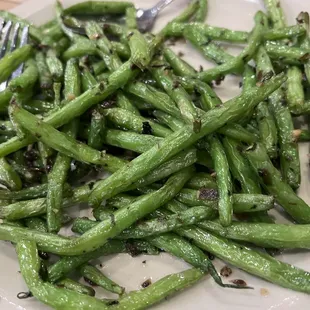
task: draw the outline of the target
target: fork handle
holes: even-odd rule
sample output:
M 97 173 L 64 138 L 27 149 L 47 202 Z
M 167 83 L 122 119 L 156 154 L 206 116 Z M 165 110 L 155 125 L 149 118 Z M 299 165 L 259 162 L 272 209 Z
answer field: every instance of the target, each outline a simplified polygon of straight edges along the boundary
M 158 13 L 167 6 L 173 1 L 175 0 L 162 0 L 158 2 L 151 10 L 153 14 Z

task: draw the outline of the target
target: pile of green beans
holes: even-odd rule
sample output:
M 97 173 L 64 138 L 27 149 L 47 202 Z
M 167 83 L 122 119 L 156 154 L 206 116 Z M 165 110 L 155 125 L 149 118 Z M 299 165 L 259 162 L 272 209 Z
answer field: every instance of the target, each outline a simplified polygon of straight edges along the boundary
M 310 249 L 310 206 L 296 194 L 301 180 L 298 142 L 310 142 L 310 130 L 294 127 L 294 117 L 308 115 L 310 110 L 310 48 L 309 13 L 301 12 L 297 19 L 297 24 L 288 26 L 279 0 L 264 0 L 267 12 L 257 12 L 254 17 L 254 27 L 245 32 L 207 25 L 208 4 L 206 0 L 192 0 L 182 13 L 171 21 L 156 35 L 140 32 L 134 4 L 130 2 L 104 1 L 85 1 L 64 9 L 60 2 L 56 2 L 56 19 L 38 27 L 8 12 L 0 11 L 0 17 L 29 26 L 30 43 L 6 55 L 0 61 L 0 82 L 6 81 L 20 64 L 25 63 L 21 76 L 9 80 L 7 88 L 0 93 L 0 184 L 0 240 L 9 241 L 15 246 L 22 274 L 32 296 L 55 309 L 144 309 L 197 282 L 207 274 L 222 288 L 247 289 L 251 287 L 224 283 L 206 252 L 254 275 L 286 288 L 310 294 L 309 273 L 270 256 L 256 249 Z M 118 253 L 157 255 L 161 250 L 183 260 L 195 268 L 165 277 L 141 290 L 130 292 L 92 265 L 94 259 Z M 166 44 L 166 39 L 184 38 L 208 60 L 216 64 L 211 70 L 197 70 Z M 239 95 L 223 103 L 218 95 L 216 85 L 230 74 L 238 75 L 244 81 Z M 87 281 L 119 296 L 114 300 L 100 300 L 95 297 L 95 289 L 69 278 L 75 271 Z M 80 203 L 88 205 L 94 217 L 72 217 L 65 213 L 67 209 Z M 276 202 L 293 224 L 278 224 L 268 211 L 272 209 L 277 213 Z M 228 54 L 220 42 L 243 44 L 243 51 L 237 57 Z M 88 15 L 109 16 L 106 22 L 89 20 Z M 71 224 L 72 236 L 63 235 L 61 229 Z M 57 262 L 45 260 L 50 254 L 58 255 Z M 85 35 L 75 32 L 71 27 L 82 29 Z M 118 23 L 123 15 L 125 23 Z

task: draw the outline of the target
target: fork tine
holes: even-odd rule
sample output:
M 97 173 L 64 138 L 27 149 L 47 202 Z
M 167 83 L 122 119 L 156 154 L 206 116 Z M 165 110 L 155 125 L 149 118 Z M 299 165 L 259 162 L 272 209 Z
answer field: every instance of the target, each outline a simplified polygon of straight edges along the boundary
M 18 37 L 20 25 L 18 22 L 17 24 L 15 24 L 12 37 L 11 41 L 10 52 L 13 52 L 16 48 Z
M 3 58 L 6 52 L 7 47 L 10 33 L 12 26 L 12 22 L 10 21 L 8 21 L 4 27 L 2 31 L 3 38 L 2 39 L 2 44 L 0 52 L 0 59 Z
M 4 21 L 1 17 L 0 19 L 0 33 L 2 30 L 4 25 Z
M 21 35 L 20 44 L 20 48 L 28 43 L 28 38 L 29 26 L 25 26 L 22 31 Z M 10 78 L 11 79 L 13 79 L 17 77 L 21 74 L 23 70 L 24 64 L 21 64 L 12 74 Z
M 10 21 L 8 21 L 2 30 L 2 45 L 0 51 L 0 59 L 4 57 L 6 53 L 7 48 L 10 34 L 12 26 L 12 22 Z M 8 81 L 5 81 L 0 84 L 0 91 L 4 91 L 7 86 Z M 3 20 L 2 27 L 4 22 Z

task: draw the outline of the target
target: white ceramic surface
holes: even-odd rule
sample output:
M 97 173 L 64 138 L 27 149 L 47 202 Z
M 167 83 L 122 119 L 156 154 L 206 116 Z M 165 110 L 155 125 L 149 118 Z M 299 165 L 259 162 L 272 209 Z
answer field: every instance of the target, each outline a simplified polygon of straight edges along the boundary
M 249 309 L 272 310 L 279 309 L 283 310 L 294 309 L 299 310 L 308 309 L 310 300 L 308 295 L 281 288 L 234 268 L 231 279 L 243 279 L 255 290 L 236 290 L 219 288 L 208 276 L 202 281 L 193 287 L 154 307 L 154 309 L 171 309 L 186 310 L 190 309 L 243 310 Z M 125 254 L 103 258 L 102 262 L 103 266 L 103 271 L 117 282 L 126 287 L 127 291 L 138 289 L 144 280 L 150 278 L 155 281 L 167 274 L 178 272 L 190 267 L 185 263 L 164 254 L 157 256 L 144 256 L 133 258 Z M 28 310 L 49 309 L 33 299 L 17 300 L 16 294 L 27 289 L 21 276 L 14 249 L 10 243 L 0 242 L 0 309 L 7 310 L 24 309 Z M 257 10 L 263 9 L 262 0 L 209 0 L 208 24 L 222 26 L 237 30 L 250 30 L 253 25 L 253 16 Z M 13 10 L 17 14 L 23 17 L 28 18 L 37 24 L 43 23 L 53 17 L 53 1 L 47 0 L 31 0 Z M 289 24 L 294 24 L 295 18 L 300 11 L 310 11 L 310 0 L 281 0 Z M 306 194 L 309 186 L 308 146 L 304 144 L 301 148 L 302 176 L 302 183 L 300 195 L 310 204 L 310 194 Z M 300 251 L 296 253 L 286 253 L 278 257 L 279 259 L 310 271 L 310 257 L 308 251 Z M 177 0 L 162 13 L 156 24 L 154 31 L 158 30 L 168 21 L 179 13 L 185 6 L 188 0 Z M 213 66 L 207 62 L 192 48 L 183 44 L 173 47 L 177 51 L 181 50 L 185 54 L 184 59 L 198 68 L 200 64 L 205 68 Z M 227 99 L 236 95 L 239 91 L 238 85 L 240 80 L 236 77 L 228 77 L 216 90 L 222 98 Z M 157 0 L 136 0 L 137 7 L 149 7 Z M 64 5 L 67 6 L 76 2 L 76 0 L 63 0 Z M 224 264 L 220 261 L 215 262 L 218 271 Z M 88 210 L 79 210 L 83 215 L 87 215 Z M 268 293 L 263 295 L 260 289 L 266 289 Z M 98 290 L 99 295 L 111 297 Z M 235 54 L 238 49 L 228 47 Z M 278 217 L 280 221 L 286 221 L 282 218 Z M 146 260 L 145 265 L 141 262 Z

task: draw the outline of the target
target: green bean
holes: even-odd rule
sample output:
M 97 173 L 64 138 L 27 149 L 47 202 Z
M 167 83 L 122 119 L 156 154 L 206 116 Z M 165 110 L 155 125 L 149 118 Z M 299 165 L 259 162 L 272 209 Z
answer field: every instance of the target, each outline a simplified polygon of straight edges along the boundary
M 255 86 L 256 84 L 256 78 L 255 73 L 252 67 L 248 65 L 246 65 L 244 71 L 243 76 L 242 87 L 242 91 L 248 91 L 250 88 Z M 259 53 L 260 47 L 259 47 L 257 51 L 257 53 Z
M 9 82 L 8 86 L 11 92 L 22 92 L 32 87 L 36 82 L 38 78 L 38 70 L 35 62 L 33 59 L 29 59 L 25 64 L 25 68 L 23 73 L 20 76 L 13 79 Z
M 310 131 L 305 129 L 297 129 L 293 131 L 293 134 L 295 141 L 300 142 L 306 142 L 310 141 Z
M 250 212 L 248 213 L 255 212 L 265 211 L 274 207 L 274 197 L 260 194 L 234 194 L 233 196 L 234 212 L 237 213 Z
M 196 70 L 191 66 L 174 53 L 171 49 L 166 47 L 163 51 L 163 56 L 164 54 L 165 59 L 173 69 L 174 73 L 179 76 L 195 76 L 196 72 Z
M 75 270 L 75 269 L 91 260 L 92 260 L 108 255 L 122 253 L 127 253 L 128 242 L 120 240 L 111 240 L 103 246 L 92 252 L 91 252 L 77 256 L 69 256 L 63 257 L 54 264 L 48 267 L 48 276 L 49 280 L 53 283 L 69 274 L 70 272 Z
M 89 41 L 87 42 L 83 42 L 83 44 L 82 44 L 79 42 L 72 45 L 67 49 L 63 52 L 62 57 L 66 62 L 72 58 L 77 58 L 82 57 L 86 55 L 98 55 L 98 50 L 96 46 L 93 42 Z
M 160 148 L 156 145 L 132 161 L 130 168 L 121 168 L 119 171 L 103 181 L 98 182 L 90 197 L 90 203 L 97 206 L 103 199 L 107 199 L 126 189 L 131 183 L 145 175 L 150 171 L 183 149 L 194 143 L 202 137 L 213 132 L 225 124 L 236 120 L 245 112 L 253 107 L 280 86 L 285 80 L 284 75 L 280 75 L 269 81 L 260 87 L 253 88 L 252 90 L 242 94 L 226 103 L 222 106 L 208 111 L 202 120 L 202 126 L 199 133 L 194 133 L 189 126 L 185 126 L 181 129 L 170 135 L 160 144 Z
M 76 307 L 79 309 L 88 309 L 90 306 L 94 309 L 106 309 L 103 302 L 87 295 L 80 294 L 71 290 L 64 290 L 53 285 L 47 282 L 43 282 L 40 276 L 41 263 L 38 254 L 36 244 L 30 241 L 19 241 L 16 248 L 21 268 L 21 272 L 30 291 L 40 301 L 57 309 L 72 308 Z
M 131 6 L 126 8 L 126 26 L 128 30 L 135 29 L 137 29 L 138 28 L 136 15 L 136 11 L 135 7 Z
M 52 88 L 52 77 L 46 63 L 46 59 L 44 54 L 42 53 L 44 52 L 37 52 L 35 55 L 35 59 L 37 66 L 39 74 L 39 78 L 40 86 L 43 90 Z
M 305 35 L 300 38 L 300 45 L 301 47 L 309 50 L 310 46 L 310 39 L 309 35 L 310 31 L 309 26 L 310 21 L 308 12 L 301 12 L 296 19 L 299 25 L 300 24 L 306 31 Z M 305 62 L 304 66 L 304 70 L 308 81 L 308 85 L 310 82 L 310 63 L 309 59 Z
M 181 37 L 183 34 L 184 30 L 186 27 L 186 23 L 182 22 L 169 22 L 165 28 L 166 28 L 164 33 L 165 37 Z
M 5 186 L 9 189 L 12 190 L 20 190 L 22 187 L 22 182 L 19 176 L 13 168 L 7 161 L 5 158 L 0 158 L 0 183 Z
M 219 213 L 220 221 L 223 226 L 228 226 L 231 224 L 233 211 L 232 192 L 232 183 L 227 158 L 225 152 L 221 143 L 217 136 L 210 136 L 207 140 L 210 145 L 210 154 L 214 163 L 214 169 L 216 173 L 217 177 L 218 193 L 219 196 L 218 201 L 218 209 Z
M 216 27 L 208 25 L 201 23 L 190 23 L 187 27 L 193 27 L 194 29 L 202 34 L 208 38 L 215 40 L 232 42 L 241 43 L 246 43 L 249 35 L 247 32 L 241 31 L 236 31 L 224 28 Z
M 29 58 L 31 57 L 33 50 L 31 46 L 29 45 L 25 45 L 23 46 L 18 48 L 12 52 L 11 53 L 7 53 L 0 61 L 0 82 L 2 82 L 8 79 L 15 69 L 16 69 L 25 61 Z
M 67 63 L 66 65 L 64 79 L 65 86 L 64 91 L 64 96 L 66 101 L 71 101 L 78 97 L 80 95 L 81 91 L 81 78 L 80 71 L 78 67 L 76 59 L 70 59 Z
M 242 43 L 246 43 L 249 35 L 249 33 L 244 31 L 236 31 L 220 27 L 211 26 L 203 23 L 193 22 L 189 24 L 192 28 L 195 28 L 209 38 L 215 40 L 233 42 Z M 305 34 L 305 30 L 302 26 L 298 25 L 286 27 L 283 28 L 266 30 L 263 35 L 265 40 L 279 40 L 291 38 L 299 37 Z M 166 36 L 173 36 L 177 37 L 182 36 L 184 30 L 188 25 L 184 23 L 172 23 L 166 33 Z
M 107 170 L 112 171 L 116 171 L 120 166 L 124 165 L 125 161 L 111 155 L 95 150 L 84 144 L 78 142 L 73 138 L 66 134 L 55 129 L 51 126 L 41 121 L 33 115 L 26 111 L 16 106 L 14 109 L 14 114 L 17 120 L 30 132 L 38 139 L 47 145 L 65 155 L 76 159 L 83 162 L 87 162 L 100 165 L 104 165 Z
M 124 93 L 123 91 L 119 90 L 117 94 L 117 106 L 122 109 L 127 110 L 136 115 L 140 115 L 139 111 L 131 101 Z
M 285 19 L 284 14 L 279 1 L 275 0 L 264 0 L 264 3 L 267 10 L 268 15 L 272 22 L 274 28 L 276 29 L 280 29 L 285 27 Z
M 102 148 L 106 129 L 106 122 L 104 117 L 99 109 L 96 109 L 92 111 L 92 115 L 88 136 L 88 144 L 91 148 L 99 150 Z
M 231 226 L 226 228 L 221 226 L 217 222 L 205 221 L 202 225 L 204 229 L 215 233 L 220 236 L 235 240 L 248 242 L 266 248 L 290 249 L 297 248 L 309 248 L 310 244 L 309 239 L 309 225 L 295 225 L 277 224 L 255 223 L 247 223 L 233 222 Z
M 175 23 L 185 23 L 187 22 L 195 15 L 199 8 L 199 2 L 197 1 L 193 1 L 189 3 L 189 4 L 181 14 L 176 17 L 165 26 L 161 31 L 162 34 L 165 34 L 167 30 L 168 28 L 169 30 L 169 25 Z
M 61 103 L 61 97 L 62 83 L 54 82 L 56 83 L 53 83 L 54 99 L 54 105 L 55 107 L 59 107 Z
M 288 69 L 287 74 L 288 78 L 287 83 L 287 90 L 286 95 L 287 101 L 291 110 L 297 110 L 295 111 L 301 110 L 305 102 L 304 89 L 303 91 L 302 80 L 302 73 L 301 71 L 298 67 L 294 66 Z
M 172 98 L 179 109 L 181 113 L 182 118 L 187 124 L 191 125 L 195 132 L 199 132 L 201 124 L 200 117 L 196 108 L 191 100 L 189 96 L 182 86 L 178 85 L 176 86 L 173 80 L 173 76 L 169 70 L 161 68 L 152 68 L 151 72 L 153 76 L 157 82 L 168 94 Z
M 231 199 L 233 204 L 233 210 L 235 213 L 250 212 L 255 212 L 267 210 L 273 208 L 274 198 L 271 196 L 267 196 L 259 194 L 233 194 Z M 176 197 L 177 200 L 187 205 L 192 206 L 199 206 L 203 205 L 207 207 L 218 208 L 217 204 L 218 202 L 217 191 L 213 189 L 205 189 L 203 188 L 197 191 L 189 189 L 183 188 L 180 192 Z
M 209 174 L 201 172 L 202 173 L 196 173 L 194 176 L 186 185 L 187 188 L 194 189 L 198 190 L 202 188 L 215 189 L 217 188 L 216 179 L 216 178 Z
M 138 97 L 144 101 L 151 104 L 157 109 L 161 110 L 173 116 L 180 117 L 181 115 L 173 100 L 165 93 L 149 85 L 140 82 L 131 83 L 126 86 L 125 90 L 130 93 Z
M 69 7 L 63 12 L 66 14 L 72 14 L 95 15 L 116 14 L 120 14 L 125 13 L 126 9 L 133 6 L 133 4 L 129 2 L 125 2 L 121 1 L 120 2 L 112 1 L 84 1 L 86 2 L 79 3 Z
M 127 208 L 121 209 L 115 212 L 113 217 L 101 222 L 95 227 L 76 239 L 69 239 L 46 233 L 36 233 L 36 231 L 13 227 L 6 225 L 0 225 L 0 238 L 14 242 L 22 238 L 28 240 L 36 241 L 40 249 L 47 252 L 62 255 L 78 255 L 92 251 L 98 248 L 107 242 L 107 240 L 116 236 L 122 231 L 130 226 L 139 219 L 152 212 L 170 200 L 177 194 L 192 175 L 192 168 L 186 168 L 169 178 L 165 185 L 157 191 L 149 194 L 138 200 Z
M 302 63 L 307 61 L 309 57 L 309 50 L 300 48 L 283 45 L 276 44 L 269 42 L 267 42 L 265 46 L 267 52 L 270 57 L 270 58 L 275 59 L 284 58 L 291 62 L 293 64 L 296 60 L 298 64 L 299 60 Z
M 79 272 L 82 276 L 96 285 L 100 286 L 108 291 L 116 294 L 121 295 L 123 294 L 125 289 L 114 282 L 107 277 L 94 266 L 93 266 L 89 264 L 85 264 L 80 267 L 79 268 Z
M 119 300 L 119 303 L 116 307 L 116 309 L 131 309 L 136 310 L 143 309 L 152 305 L 164 299 L 180 290 L 192 285 L 202 278 L 205 274 L 199 269 L 191 269 L 178 273 L 166 276 L 153 284 L 142 290 L 138 291 L 133 291 L 127 294 Z
M 199 8 L 196 13 L 195 16 L 195 20 L 198 22 L 204 22 L 206 18 L 208 10 L 208 1 L 206 0 L 199 0 Z
M 269 106 L 274 116 L 278 132 L 280 151 L 280 161 L 282 173 L 285 181 L 294 189 L 299 187 L 300 181 L 300 167 L 298 150 L 298 146 L 293 137 L 294 126 L 290 112 L 287 106 L 283 102 L 283 92 L 279 89 L 269 96 Z M 263 78 L 270 75 L 270 72 L 274 73 L 274 71 L 270 60 L 265 50 L 261 47 L 257 56 L 257 73 Z
M 151 59 L 151 53 L 150 46 L 142 34 L 137 30 L 132 30 L 129 37 L 129 41 L 128 43 L 130 48 L 131 54 L 131 62 L 142 70 L 144 68 L 150 63 Z
M 56 81 L 61 81 L 63 77 L 64 71 L 62 62 L 59 59 L 55 50 L 51 49 L 50 48 L 47 52 L 46 59 L 46 64 L 55 82 Z
M 256 144 L 250 148 L 246 151 L 246 155 L 255 172 L 259 177 L 261 185 L 272 195 L 274 196 L 276 201 L 299 223 L 309 223 L 310 219 L 310 209 L 308 205 L 300 198 L 296 195 L 289 185 L 283 181 L 279 172 L 272 164 L 263 146 L 259 144 Z
M 118 147 L 140 153 L 142 153 L 146 151 L 162 140 L 161 138 L 150 135 L 142 134 L 144 135 L 133 132 L 126 131 L 111 129 L 107 129 L 105 133 L 104 140 L 106 144 Z
M 268 103 L 264 101 L 259 104 L 256 109 L 256 117 L 258 125 L 260 140 L 264 145 L 270 158 L 272 159 L 277 157 L 277 145 L 278 141 L 277 130 L 274 119 L 273 114 L 272 116 L 270 109 L 269 111 Z
M 95 296 L 95 291 L 94 289 L 90 287 L 79 283 L 70 279 L 66 278 L 59 281 L 56 284 L 57 287 L 66 289 L 82 294 L 91 296 Z
M 265 31 L 264 35 L 264 39 L 272 41 L 277 40 L 290 39 L 294 39 L 297 37 L 303 36 L 305 33 L 305 28 L 299 25 L 293 25 L 295 26 L 284 27 L 272 29 Z
M 125 239 L 134 238 L 144 238 L 150 236 L 157 235 L 174 230 L 179 227 L 191 225 L 206 219 L 209 219 L 215 216 L 215 211 L 210 208 L 198 206 L 199 207 L 194 207 L 187 210 L 174 215 L 169 215 L 153 219 L 148 221 L 142 222 L 128 229 L 125 229 L 117 238 Z
M 132 130 L 138 133 L 142 133 L 153 134 L 160 137 L 167 137 L 172 132 L 167 128 L 141 116 L 136 115 L 126 110 L 119 108 L 111 108 L 103 111 L 104 116 L 115 125 L 121 128 L 125 128 L 129 130 Z
M 21 27 L 29 26 L 29 35 L 35 40 L 39 42 L 41 42 L 43 38 L 43 36 L 39 28 L 34 25 L 28 21 L 19 17 L 16 15 L 8 11 L 0 11 L 0 16 L 5 20 L 11 20 L 12 22 L 19 23 Z
M 235 141 L 229 138 L 223 138 L 223 144 L 227 157 L 232 175 L 235 180 L 239 182 L 243 193 L 254 194 L 260 194 L 261 192 L 257 177 L 254 172 L 250 169 L 250 165 L 240 151 L 240 145 Z
M 309 292 L 309 281 L 310 275 L 309 273 L 286 263 L 277 260 L 269 255 L 253 250 L 245 246 L 231 242 L 231 241 L 204 231 L 198 228 L 192 228 L 188 229 L 182 228 L 182 230 L 178 232 L 185 237 L 191 239 L 196 245 L 204 250 L 209 252 L 229 263 L 252 274 L 253 274 L 278 285 L 298 291 L 305 292 Z
M 48 189 L 46 197 L 47 222 L 48 230 L 49 232 L 58 233 L 61 227 L 62 211 L 62 204 L 64 193 L 64 185 L 66 181 L 68 172 L 70 168 L 71 158 L 65 155 L 59 153 L 56 157 L 55 162 L 51 171 L 48 175 Z M 75 137 L 78 129 L 79 121 L 72 121 L 64 127 L 64 131 L 71 137 Z

